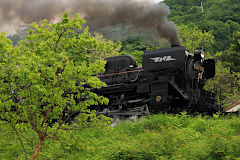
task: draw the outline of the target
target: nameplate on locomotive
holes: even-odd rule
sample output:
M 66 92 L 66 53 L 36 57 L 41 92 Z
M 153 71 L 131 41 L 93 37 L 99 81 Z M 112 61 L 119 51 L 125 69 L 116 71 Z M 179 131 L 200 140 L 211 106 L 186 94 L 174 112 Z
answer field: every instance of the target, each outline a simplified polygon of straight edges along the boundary
M 159 57 L 149 58 L 151 59 L 156 63 L 161 62 L 159 63 L 163 62 L 174 61 L 177 59 L 170 57 L 172 56 L 162 56 L 164 57 Z

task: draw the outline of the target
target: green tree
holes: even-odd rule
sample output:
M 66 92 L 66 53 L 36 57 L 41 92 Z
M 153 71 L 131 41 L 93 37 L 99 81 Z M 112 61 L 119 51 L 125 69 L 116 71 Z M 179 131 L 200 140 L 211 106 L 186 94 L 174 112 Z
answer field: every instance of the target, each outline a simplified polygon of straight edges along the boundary
M 221 62 L 218 62 L 216 66 L 216 74 L 214 78 L 207 81 L 205 88 L 206 89 L 216 94 L 218 100 L 222 102 L 224 105 L 226 107 L 231 104 L 235 103 L 240 97 L 240 74 L 235 72 L 231 72 L 229 67 L 227 68 L 223 66 Z
M 159 49 L 162 47 L 147 41 L 143 39 L 145 38 L 139 37 L 134 37 L 136 38 L 132 38 L 122 41 L 122 45 L 120 50 L 121 54 L 127 54 L 132 56 L 136 59 L 137 65 L 141 66 L 142 64 L 142 55 L 143 55 L 145 51 L 149 51 Z
M 179 26 L 178 27 L 179 31 L 179 35 L 182 42 L 182 44 L 186 49 L 188 51 L 192 53 L 193 53 L 195 49 L 203 49 L 207 51 L 210 51 L 212 46 L 214 42 L 214 36 L 213 36 L 211 31 L 209 32 L 203 31 L 198 28 L 199 27 L 193 26 L 195 27 L 190 27 L 185 25 L 181 25 Z
M 49 24 L 46 19 L 39 25 L 33 23 L 25 40 L 19 42 L 17 46 L 13 47 L 10 40 L 5 38 L 5 33 L 0 33 L 0 118 L 6 120 L 14 128 L 17 134 L 17 127 L 24 121 L 23 125 L 28 126 L 36 133 L 39 141 L 34 150 L 31 159 L 35 159 L 40 151 L 42 146 L 47 139 L 59 139 L 55 136 L 59 130 L 69 127 L 67 123 L 74 113 L 79 113 L 78 120 L 79 124 L 78 127 L 83 128 L 88 127 L 94 124 L 104 121 L 109 122 L 108 118 L 101 116 L 96 116 L 94 111 L 91 111 L 87 108 L 92 105 L 103 104 L 109 103 L 107 99 L 92 92 L 90 88 L 99 88 L 105 85 L 98 77 L 92 76 L 104 72 L 105 62 L 101 59 L 105 57 L 102 53 L 108 56 L 117 54 L 119 43 L 108 42 L 104 41 L 99 41 L 88 32 L 88 28 L 82 29 L 82 25 L 86 22 L 77 15 L 72 19 L 69 18 L 68 14 L 64 14 L 61 22 L 54 24 Z M 73 123 L 70 128 L 74 127 Z
M 231 70 L 235 72 L 240 72 L 240 31 L 233 33 L 233 39 L 231 41 L 230 47 L 226 50 L 217 55 L 220 60 L 222 61 L 224 66 L 229 67 L 230 67 Z
M 239 27 L 240 20 L 238 12 L 239 12 L 240 0 L 186 0 L 182 1 L 176 0 L 164 0 L 163 3 L 166 3 L 171 9 L 171 14 L 169 18 L 174 22 L 179 25 L 197 26 L 202 30 L 207 31 L 211 31 L 215 38 L 214 49 L 213 47 L 214 52 L 218 51 L 222 51 L 226 50 L 229 46 L 233 31 L 240 31 L 240 25 Z
M 132 53 L 130 52 L 137 51 L 147 51 L 157 49 L 161 48 L 159 47 L 161 46 L 157 46 L 157 45 L 152 43 L 145 40 L 143 39 L 145 38 L 139 37 L 134 37 L 136 38 L 132 38 L 122 41 L 122 43 L 121 50 L 119 51 L 127 52 Z
M 213 46 L 214 47 L 214 51 L 222 51 L 226 49 L 229 45 L 230 42 L 229 37 L 231 37 L 231 26 L 229 24 L 222 21 L 212 20 L 206 20 L 205 23 L 198 24 L 199 28 L 200 28 L 205 31 L 211 31 L 215 38 L 215 42 Z

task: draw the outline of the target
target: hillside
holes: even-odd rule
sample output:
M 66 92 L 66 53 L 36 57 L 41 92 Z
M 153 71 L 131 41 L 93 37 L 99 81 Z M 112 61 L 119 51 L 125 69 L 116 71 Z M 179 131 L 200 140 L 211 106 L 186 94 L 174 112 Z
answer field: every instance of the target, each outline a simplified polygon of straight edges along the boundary
M 240 9 L 240 1 L 236 0 L 190 0 L 186 1 L 170 0 L 164 0 L 164 2 L 170 7 L 171 11 L 170 19 L 177 24 L 182 24 L 192 26 L 194 25 L 198 27 L 203 30 L 208 31 L 212 30 L 215 37 L 215 43 L 214 47 L 215 51 L 221 51 L 225 50 L 229 47 L 231 40 L 230 40 L 234 32 L 240 31 L 240 15 L 239 17 Z

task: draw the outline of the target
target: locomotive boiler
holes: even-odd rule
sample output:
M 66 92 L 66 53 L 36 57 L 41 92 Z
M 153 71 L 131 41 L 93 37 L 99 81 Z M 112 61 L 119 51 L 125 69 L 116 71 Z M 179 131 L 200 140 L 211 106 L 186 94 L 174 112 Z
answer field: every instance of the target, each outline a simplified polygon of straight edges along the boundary
M 217 102 L 214 94 L 203 89 L 204 84 L 207 79 L 215 77 L 215 61 L 212 59 L 205 59 L 203 51 L 197 49 L 193 54 L 186 52 L 185 48 L 181 46 L 175 46 L 177 47 L 168 48 L 144 53 L 142 57 L 142 66 L 138 67 L 134 58 L 128 55 L 122 55 L 114 57 L 106 58 L 107 63 L 105 67 L 106 72 L 98 76 L 101 80 L 107 84 L 107 86 L 95 91 L 99 94 L 109 98 L 109 104 L 106 106 L 96 106 L 95 108 L 99 114 L 104 114 L 111 117 L 120 116 L 138 116 L 145 115 L 149 113 L 157 113 L 161 112 L 178 113 L 182 111 L 186 111 L 191 114 L 197 112 L 210 114 L 215 112 L 222 111 L 222 107 Z

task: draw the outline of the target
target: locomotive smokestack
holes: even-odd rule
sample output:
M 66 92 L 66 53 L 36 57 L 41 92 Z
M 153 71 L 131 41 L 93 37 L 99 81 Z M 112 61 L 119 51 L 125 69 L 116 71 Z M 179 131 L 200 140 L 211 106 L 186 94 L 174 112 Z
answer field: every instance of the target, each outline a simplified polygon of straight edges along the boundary
M 16 29 L 19 27 L 19 24 L 28 24 L 34 21 L 39 21 L 44 18 L 55 21 L 56 17 L 60 17 L 63 12 L 70 12 L 71 14 L 78 13 L 84 17 L 90 19 L 94 19 L 98 21 L 91 27 L 105 27 L 111 25 L 120 24 L 126 22 L 130 24 L 140 32 L 144 29 L 145 30 L 154 30 L 158 33 L 154 36 L 164 38 L 171 42 L 172 45 L 180 45 L 180 41 L 178 37 L 178 31 L 173 22 L 167 20 L 167 18 L 170 13 L 170 8 L 166 5 L 161 3 L 159 4 L 155 4 L 150 0 L 141 1 L 135 0 L 50 0 L 40 0 L 42 1 L 34 0 L 4 0 L 0 2 L 0 23 L 1 29 L 9 28 L 9 26 Z

